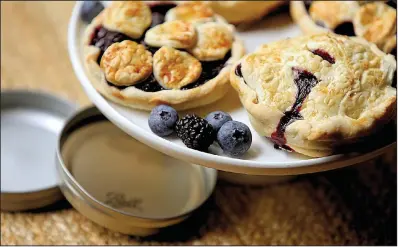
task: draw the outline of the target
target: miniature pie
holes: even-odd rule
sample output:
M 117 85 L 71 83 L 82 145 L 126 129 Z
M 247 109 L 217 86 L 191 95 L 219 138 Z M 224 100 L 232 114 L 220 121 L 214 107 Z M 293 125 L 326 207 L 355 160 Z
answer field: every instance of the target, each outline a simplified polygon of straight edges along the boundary
M 369 42 L 362 38 L 339 35 L 331 33 L 322 33 L 283 40 L 261 46 L 253 53 L 247 55 L 235 64 L 230 73 L 230 79 L 233 86 L 238 92 L 242 103 L 249 115 L 252 125 L 259 134 L 267 137 L 274 142 L 276 148 L 297 152 L 308 156 L 317 157 L 327 156 L 336 152 L 340 147 L 360 142 L 363 138 L 375 133 L 396 116 L 396 89 L 391 86 L 396 72 L 396 61 L 393 55 L 383 53 L 375 44 Z
M 375 43 L 382 51 L 396 55 L 396 40 L 397 32 L 396 22 L 397 18 L 396 9 L 396 3 L 383 1 L 292 1 L 290 4 L 291 15 L 294 20 L 306 34 L 312 34 L 332 31 L 337 34 L 362 37 L 371 42 Z
M 221 17 L 217 15 L 206 5 L 200 3 L 175 5 L 176 4 L 138 1 L 114 1 L 94 18 L 86 30 L 83 43 L 84 55 L 84 61 L 90 80 L 95 88 L 107 98 L 117 103 L 133 108 L 149 110 L 155 106 L 161 104 L 171 105 L 178 110 L 188 109 L 211 103 L 223 97 L 228 90 L 229 84 L 229 70 L 232 64 L 244 55 L 244 50 L 242 42 L 235 38 L 233 26 L 229 24 Z

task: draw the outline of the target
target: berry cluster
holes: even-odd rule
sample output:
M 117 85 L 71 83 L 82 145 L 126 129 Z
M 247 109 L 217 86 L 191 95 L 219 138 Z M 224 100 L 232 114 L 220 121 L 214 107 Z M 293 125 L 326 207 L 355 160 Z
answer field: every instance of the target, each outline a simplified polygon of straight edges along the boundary
M 189 114 L 180 119 L 179 119 L 177 111 L 172 107 L 165 105 L 160 105 L 152 109 L 148 120 L 148 124 L 151 130 L 156 134 L 160 136 L 168 136 L 175 132 L 185 145 L 190 148 L 201 151 L 207 151 L 210 145 L 212 145 L 215 140 L 226 154 L 232 156 L 240 156 L 247 152 L 251 145 L 252 139 L 252 135 L 250 129 L 244 124 L 238 121 L 234 121 L 230 115 L 221 111 L 216 111 L 207 115 L 204 119 L 194 114 Z

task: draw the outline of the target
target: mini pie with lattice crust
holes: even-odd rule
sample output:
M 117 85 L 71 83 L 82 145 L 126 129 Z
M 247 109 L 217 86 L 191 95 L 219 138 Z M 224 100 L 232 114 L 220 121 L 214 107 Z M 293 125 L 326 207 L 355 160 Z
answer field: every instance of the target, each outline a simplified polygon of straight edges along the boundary
M 396 90 L 392 85 L 396 71 L 396 61 L 393 55 L 383 53 L 376 45 L 362 38 L 339 35 L 331 33 L 323 33 L 314 35 L 308 35 L 275 42 L 261 46 L 254 53 L 248 54 L 235 64 L 230 73 L 230 79 L 233 86 L 239 94 L 242 103 L 249 115 L 252 125 L 259 134 L 268 138 L 274 142 L 277 148 L 298 152 L 308 156 L 319 157 L 325 156 L 335 153 L 341 146 L 358 142 L 364 138 L 376 132 L 396 116 Z
M 397 28 L 396 24 L 397 20 L 396 2 L 390 1 L 291 1 L 290 8 L 292 18 L 300 27 L 305 34 L 313 34 L 325 32 L 332 32 L 343 35 L 361 37 L 377 45 L 382 51 L 396 55 L 396 44 Z
M 90 80 L 97 91 L 110 100 L 123 105 L 134 108 L 148 110 L 159 104 L 168 104 L 179 110 L 187 109 L 209 104 L 223 97 L 229 88 L 229 71 L 232 64 L 244 55 L 243 43 L 235 37 L 233 26 L 229 24 L 221 17 L 213 13 L 211 9 L 205 4 L 182 4 L 178 5 L 169 3 L 136 1 L 114 1 L 88 24 L 83 40 L 84 62 Z

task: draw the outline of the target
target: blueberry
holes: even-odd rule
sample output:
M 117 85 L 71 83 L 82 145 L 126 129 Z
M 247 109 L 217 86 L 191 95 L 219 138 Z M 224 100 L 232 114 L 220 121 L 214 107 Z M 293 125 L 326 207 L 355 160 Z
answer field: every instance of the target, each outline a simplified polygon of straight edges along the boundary
M 207 115 L 205 119 L 210 123 L 215 131 L 216 132 L 220 129 L 222 125 L 229 121 L 232 121 L 232 117 L 227 113 L 220 111 L 214 111 L 216 112 L 211 112 L 211 113 Z
M 159 105 L 152 109 L 148 120 L 148 124 L 150 128 L 153 132 L 159 136 L 167 136 L 173 133 L 174 129 L 174 127 L 179 118 L 178 115 L 177 111 L 173 108 L 169 106 L 165 105 Z
M 223 150 L 225 154 L 232 156 L 238 156 L 242 155 L 247 152 L 251 145 L 252 141 L 252 135 L 250 130 L 248 126 L 240 122 L 236 121 L 228 121 L 222 126 L 217 134 L 217 140 L 220 146 Z
M 98 1 L 84 1 L 81 11 L 81 16 L 82 20 L 88 23 L 92 21 L 104 8 L 102 4 Z

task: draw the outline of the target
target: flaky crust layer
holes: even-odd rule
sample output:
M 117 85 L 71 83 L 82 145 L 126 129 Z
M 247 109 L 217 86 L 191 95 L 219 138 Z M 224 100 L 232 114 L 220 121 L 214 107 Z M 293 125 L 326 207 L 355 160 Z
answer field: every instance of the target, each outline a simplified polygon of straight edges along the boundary
M 124 89 L 119 89 L 107 83 L 104 74 L 97 62 L 98 57 L 100 53 L 100 49 L 90 45 L 91 40 L 91 36 L 97 26 L 102 25 L 103 21 L 102 13 L 96 17 L 86 29 L 83 40 L 83 58 L 88 77 L 92 84 L 103 96 L 112 101 L 128 107 L 145 110 L 150 110 L 154 107 L 160 104 L 172 105 L 177 110 L 183 110 L 197 107 L 209 104 L 223 97 L 230 88 L 229 79 L 229 71 L 233 63 L 240 59 L 245 53 L 243 42 L 235 37 L 231 50 L 231 56 L 226 63 L 225 66 L 216 77 L 197 87 L 187 90 L 164 90 L 156 92 L 146 92 L 131 86 Z
M 298 152 L 309 156 L 320 157 L 332 154 L 340 146 L 357 142 L 363 138 L 372 134 L 396 116 L 396 90 L 391 86 L 396 67 L 396 61 L 392 55 L 388 55 L 379 50 L 377 46 L 361 38 L 343 36 L 329 33 L 325 34 L 308 35 L 280 41 L 261 46 L 256 52 L 248 54 L 233 66 L 230 73 L 230 80 L 232 85 L 239 94 L 242 103 L 249 115 L 250 121 L 257 132 L 263 136 L 270 137 L 275 131 L 281 118 L 291 107 L 297 96 L 298 90 L 294 82 L 292 68 L 298 67 L 313 74 L 320 81 L 311 90 L 299 111 L 304 119 L 296 120 L 287 126 L 285 132 L 286 144 Z M 332 55 L 335 60 L 330 63 L 312 52 L 317 49 L 321 49 Z M 244 80 L 235 73 L 239 64 Z
M 358 37 L 362 37 L 369 41 L 374 43 L 383 51 L 387 53 L 391 52 L 396 46 L 396 10 L 381 2 L 372 2 L 349 1 L 345 2 L 336 2 L 336 5 L 345 5 L 340 7 L 345 10 L 342 14 L 333 13 L 333 11 L 339 11 L 339 6 L 332 7 L 333 2 L 326 2 L 325 6 L 322 6 L 321 2 L 315 2 L 319 5 L 316 9 L 312 9 L 313 16 L 323 20 L 324 24 L 333 28 L 340 23 L 347 21 L 353 22 L 355 32 Z M 295 22 L 305 34 L 313 34 L 331 32 L 331 30 L 320 26 L 316 24 L 314 19 L 309 14 L 306 9 L 303 1 L 290 1 L 290 12 L 292 17 Z M 374 16 L 370 21 L 369 16 Z

